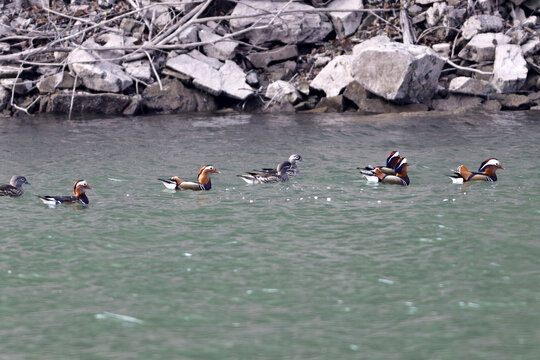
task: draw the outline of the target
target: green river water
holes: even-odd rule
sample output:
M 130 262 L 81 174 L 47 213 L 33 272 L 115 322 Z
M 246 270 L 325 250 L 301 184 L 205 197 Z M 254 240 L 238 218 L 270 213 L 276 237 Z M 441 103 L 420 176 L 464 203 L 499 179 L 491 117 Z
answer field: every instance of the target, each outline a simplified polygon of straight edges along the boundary
M 538 158 L 540 138 L 540 112 L 360 116 L 353 114 L 291 115 L 199 115 L 67 120 L 51 117 L 0 120 L 0 183 L 7 183 L 13 174 L 25 175 L 30 182 L 22 198 L 0 198 L 0 360 L 10 359 L 329 359 L 536 360 L 540 358 L 540 174 Z M 383 163 L 392 149 L 408 158 L 411 186 L 368 185 L 355 167 Z M 302 154 L 301 176 L 282 184 L 248 185 L 235 175 L 259 167 L 275 166 L 293 153 Z M 498 171 L 499 182 L 453 185 L 447 175 L 461 163 L 476 171 L 482 160 L 496 156 L 506 169 Z M 221 173 L 212 176 L 212 191 L 173 193 L 155 179 L 173 176 L 194 180 L 201 165 L 214 164 Z M 86 179 L 94 190 L 88 191 L 90 206 L 66 205 L 49 208 L 34 195 L 69 195 L 76 179 Z

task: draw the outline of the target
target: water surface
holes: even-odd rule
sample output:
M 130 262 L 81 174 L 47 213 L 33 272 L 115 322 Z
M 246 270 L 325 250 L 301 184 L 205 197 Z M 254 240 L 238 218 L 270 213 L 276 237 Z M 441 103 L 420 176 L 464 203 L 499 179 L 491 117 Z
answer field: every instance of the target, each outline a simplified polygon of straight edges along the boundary
M 0 198 L 0 359 L 488 359 L 537 359 L 540 352 L 540 281 L 538 228 L 540 194 L 538 159 L 540 125 L 537 112 L 359 116 L 354 114 L 288 115 L 166 116 L 68 120 L 61 118 L 0 119 L 1 182 L 5 184 L 14 173 L 25 175 L 31 183 L 21 199 Z M 368 185 L 355 167 L 383 163 L 390 150 L 398 150 L 409 160 L 410 187 Z M 298 152 L 307 160 L 301 164 L 301 177 L 284 184 L 249 186 L 235 175 L 257 167 L 272 166 Z M 496 183 L 453 185 L 446 176 L 461 163 L 474 170 L 487 157 L 497 157 L 505 168 Z M 201 165 L 214 164 L 222 173 L 213 176 L 211 192 L 170 192 L 155 179 L 175 175 L 193 181 Z M 34 195 L 69 195 L 76 179 L 86 179 L 95 190 L 89 191 L 90 205 L 46 207 Z

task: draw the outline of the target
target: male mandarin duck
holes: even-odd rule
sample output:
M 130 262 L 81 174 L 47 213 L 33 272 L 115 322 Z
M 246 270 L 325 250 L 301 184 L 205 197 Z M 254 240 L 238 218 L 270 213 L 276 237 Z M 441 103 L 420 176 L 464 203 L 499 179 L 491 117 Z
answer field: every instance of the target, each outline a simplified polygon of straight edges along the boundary
M 285 165 L 288 161 L 289 165 L 289 169 L 286 174 L 290 177 L 300 176 L 300 171 L 298 167 L 296 162 L 303 162 L 304 160 L 301 155 L 297 154 L 293 154 L 287 159 L 289 160 L 283 163 Z M 253 170 L 253 172 L 258 173 L 271 173 L 272 175 L 276 175 L 278 171 L 277 172 L 277 168 L 264 168 L 260 170 Z
M 369 165 L 363 168 L 358 168 L 362 174 L 369 175 L 374 175 L 374 169 L 378 168 L 385 174 L 391 175 L 395 175 L 395 168 L 402 158 L 399 157 L 399 151 L 392 151 L 387 158 L 385 166 L 375 166 Z
M 393 184 L 405 186 L 409 186 L 410 182 L 407 172 L 408 163 L 406 158 L 402 158 L 396 166 L 395 169 L 395 175 L 384 174 L 380 168 L 375 168 L 373 171 L 373 175 L 363 174 L 369 182 L 380 182 L 389 184 Z
M 157 179 L 162 182 L 167 189 L 176 190 L 187 190 L 202 191 L 206 191 L 210 190 L 212 186 L 210 177 L 212 173 L 221 173 L 212 165 L 204 165 L 200 170 L 198 176 L 197 182 L 184 181 L 180 179 L 176 176 L 174 176 L 169 179 Z
M 489 158 L 482 162 L 477 172 L 470 172 L 465 165 L 461 165 L 455 170 L 453 170 L 455 174 L 449 177 L 453 183 L 458 184 L 462 184 L 466 182 L 473 181 L 486 181 L 493 182 L 497 181 L 496 170 L 500 169 L 504 170 L 500 163 L 498 159 L 494 158 Z
M 274 183 L 280 182 L 284 182 L 289 180 L 289 172 L 291 165 L 290 161 L 286 161 L 279 164 L 274 172 L 257 171 L 255 172 L 248 172 L 242 175 L 236 175 L 243 179 L 246 183 L 251 184 Z
M 83 204 L 89 204 L 89 200 L 86 195 L 85 190 L 90 190 L 92 189 L 85 180 L 77 180 L 74 184 L 74 196 L 38 196 L 43 203 L 48 205 L 63 204 L 72 204 L 76 203 Z
M 30 184 L 24 176 L 14 175 L 11 179 L 9 184 L 0 185 L 0 196 L 19 197 L 23 195 L 24 191 L 22 187 L 23 184 Z

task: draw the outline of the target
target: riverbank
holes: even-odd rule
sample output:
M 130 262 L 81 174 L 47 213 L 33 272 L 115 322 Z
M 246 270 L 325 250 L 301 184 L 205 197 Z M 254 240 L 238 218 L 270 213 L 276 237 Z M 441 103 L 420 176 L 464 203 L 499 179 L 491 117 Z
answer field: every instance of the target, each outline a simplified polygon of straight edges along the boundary
M 133 115 L 155 113 L 206 112 L 332 112 L 355 111 L 368 113 L 409 112 L 435 110 L 448 111 L 478 108 L 489 110 L 509 110 L 540 109 L 540 48 L 539 1 L 451 1 L 421 0 L 411 1 L 349 0 L 320 1 L 188 0 L 165 2 L 120 0 L 78 1 L 67 4 L 61 1 L 17 0 L 0 4 L 0 116 L 50 112 L 68 114 L 84 113 Z

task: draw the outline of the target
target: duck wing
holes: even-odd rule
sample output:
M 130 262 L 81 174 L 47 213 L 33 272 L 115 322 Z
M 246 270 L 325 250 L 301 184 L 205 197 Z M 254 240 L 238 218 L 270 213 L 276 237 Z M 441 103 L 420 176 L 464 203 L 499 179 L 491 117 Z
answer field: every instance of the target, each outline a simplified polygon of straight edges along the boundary
M 22 195 L 24 193 L 23 192 L 22 188 L 18 188 L 11 185 L 0 185 L 0 196 L 18 197 Z

